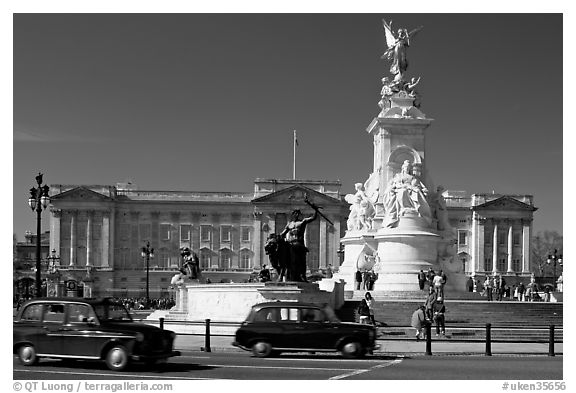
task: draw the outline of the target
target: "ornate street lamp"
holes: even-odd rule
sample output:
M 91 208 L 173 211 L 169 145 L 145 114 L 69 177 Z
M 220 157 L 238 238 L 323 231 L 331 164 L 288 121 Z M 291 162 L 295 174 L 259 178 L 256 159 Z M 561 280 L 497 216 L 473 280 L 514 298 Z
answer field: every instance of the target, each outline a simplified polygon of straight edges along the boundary
M 553 264 L 553 286 L 555 291 L 557 287 L 556 278 L 556 269 L 557 263 L 561 265 L 563 264 L 562 255 L 557 255 L 557 249 L 555 249 L 553 254 L 549 255 L 548 254 L 547 264 Z
M 41 217 L 41 212 L 46 209 L 50 201 L 48 193 L 49 189 L 48 185 L 42 185 L 43 179 L 43 174 L 39 173 L 36 177 L 37 187 L 30 188 L 30 196 L 28 200 L 28 203 L 32 210 L 37 213 L 37 224 L 36 247 L 36 271 L 35 275 L 36 285 L 36 297 L 41 297 Z
M 146 264 L 146 308 L 148 308 L 150 303 L 149 290 L 149 260 L 154 257 L 154 249 L 150 248 L 150 244 L 151 243 L 147 242 L 146 247 L 142 247 L 142 251 L 141 254 L 142 258 L 145 258 Z

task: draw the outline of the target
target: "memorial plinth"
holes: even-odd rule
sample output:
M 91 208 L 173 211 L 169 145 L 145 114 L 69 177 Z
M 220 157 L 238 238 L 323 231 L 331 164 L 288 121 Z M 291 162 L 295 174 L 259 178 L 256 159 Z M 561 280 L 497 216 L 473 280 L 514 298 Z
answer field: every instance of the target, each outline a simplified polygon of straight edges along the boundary
M 245 320 L 252 306 L 261 302 L 284 301 L 304 302 L 330 306 L 334 309 L 340 308 L 344 303 L 344 283 L 338 280 L 323 280 L 323 283 L 290 282 L 199 284 L 195 282 L 188 282 L 178 286 L 178 290 L 175 307 L 167 313 L 157 315 L 153 314 L 147 319 L 156 320 L 160 316 L 164 317 L 166 321 L 171 322 L 171 328 L 181 333 L 203 333 L 204 326 L 199 325 L 195 326 L 184 323 L 193 321 L 197 322 L 209 319 L 215 323 L 222 322 L 232 322 L 239 323 Z M 229 327 L 215 326 L 214 332 L 229 334 L 235 332 L 236 326 Z M 182 326 L 176 327 L 171 321 L 184 322 Z

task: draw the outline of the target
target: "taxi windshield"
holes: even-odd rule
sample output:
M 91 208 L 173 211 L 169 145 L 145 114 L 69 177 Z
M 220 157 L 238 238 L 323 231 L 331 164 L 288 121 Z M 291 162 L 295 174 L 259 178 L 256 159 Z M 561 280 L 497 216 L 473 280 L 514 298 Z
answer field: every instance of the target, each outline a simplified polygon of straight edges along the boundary
M 94 309 L 100 321 L 133 321 L 129 313 L 126 309 L 123 304 L 117 303 L 103 303 L 94 305 Z

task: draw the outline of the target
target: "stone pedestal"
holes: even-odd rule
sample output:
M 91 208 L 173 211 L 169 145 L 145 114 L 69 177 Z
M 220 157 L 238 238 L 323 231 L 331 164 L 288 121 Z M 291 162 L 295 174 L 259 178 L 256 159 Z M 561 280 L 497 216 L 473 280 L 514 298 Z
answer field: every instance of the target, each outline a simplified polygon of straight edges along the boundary
M 239 323 L 245 320 L 252 306 L 258 303 L 277 301 L 289 301 L 322 304 L 328 304 L 334 309 L 340 308 L 344 302 L 344 296 L 343 283 L 334 279 L 321 283 L 284 282 L 278 283 L 273 282 L 263 283 L 244 283 L 206 284 L 188 283 L 178 286 L 178 293 L 176 299 L 176 306 L 167 314 L 162 316 L 168 321 L 193 321 L 201 322 L 209 318 L 218 326 L 218 322 L 234 322 Z M 177 328 L 180 332 L 184 331 L 189 332 L 202 331 L 202 325 L 195 326 L 187 324 Z M 228 327 L 217 326 L 218 331 L 235 331 L 235 327 Z M 157 319 L 158 315 L 154 313 L 147 319 Z

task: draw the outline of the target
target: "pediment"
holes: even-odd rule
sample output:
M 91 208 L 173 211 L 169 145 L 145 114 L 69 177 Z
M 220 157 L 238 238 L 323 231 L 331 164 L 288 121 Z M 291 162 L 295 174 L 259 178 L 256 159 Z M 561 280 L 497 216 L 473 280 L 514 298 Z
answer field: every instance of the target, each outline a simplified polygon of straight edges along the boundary
M 325 204 L 333 205 L 343 203 L 339 200 L 328 196 L 310 188 L 300 185 L 294 185 L 285 189 L 253 199 L 252 203 L 258 204 L 262 203 L 269 204 L 305 204 L 305 199 L 306 197 L 312 202 L 319 205 Z
M 503 196 L 496 199 L 474 207 L 474 210 L 512 210 L 533 211 L 537 210 L 537 208 L 522 202 L 512 197 L 508 196 Z
M 67 201 L 109 201 L 112 199 L 109 197 L 94 191 L 88 188 L 83 186 L 78 187 L 74 188 L 53 196 L 51 198 L 52 200 Z

